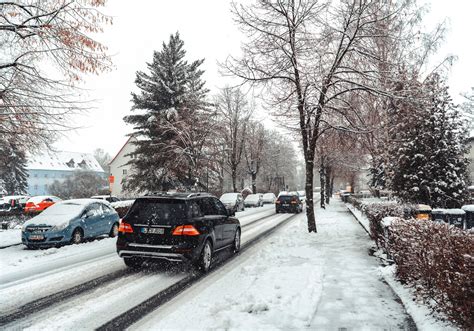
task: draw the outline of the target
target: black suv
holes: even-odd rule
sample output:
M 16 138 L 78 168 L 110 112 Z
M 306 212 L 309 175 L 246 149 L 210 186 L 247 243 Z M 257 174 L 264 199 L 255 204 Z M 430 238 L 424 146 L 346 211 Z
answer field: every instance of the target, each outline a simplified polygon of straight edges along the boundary
M 157 259 L 175 262 L 192 262 L 204 272 L 209 270 L 213 253 L 230 247 L 235 252 L 239 252 L 241 231 L 239 220 L 234 217 L 235 213 L 227 210 L 219 199 L 207 193 L 157 193 L 136 199 L 128 212 L 121 221 L 116 245 L 119 256 L 123 258 L 126 265 L 133 268 L 140 267 L 145 260 Z
M 301 200 L 298 195 L 280 195 L 277 199 L 275 204 L 276 208 L 276 213 L 287 212 L 300 213 L 303 209 L 303 204 Z

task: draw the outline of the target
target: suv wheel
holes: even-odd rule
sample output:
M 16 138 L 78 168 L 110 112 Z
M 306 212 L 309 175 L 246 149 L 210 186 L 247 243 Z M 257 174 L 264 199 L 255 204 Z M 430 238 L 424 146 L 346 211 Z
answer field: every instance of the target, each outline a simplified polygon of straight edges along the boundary
M 238 228 L 235 233 L 233 245 L 233 251 L 234 253 L 238 253 L 240 251 L 241 241 L 241 230 Z
M 74 244 L 80 244 L 83 240 L 83 233 L 81 229 L 78 228 L 74 230 L 71 239 L 71 243 Z
M 203 272 L 208 272 L 210 268 L 212 259 L 212 246 L 209 240 L 207 240 L 204 245 L 200 258 L 198 266 Z

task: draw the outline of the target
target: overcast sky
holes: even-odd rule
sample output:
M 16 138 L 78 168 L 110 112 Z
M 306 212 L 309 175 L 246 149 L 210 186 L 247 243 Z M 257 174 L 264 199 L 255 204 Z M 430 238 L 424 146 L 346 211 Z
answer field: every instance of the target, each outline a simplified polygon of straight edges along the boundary
M 54 145 L 59 150 L 83 152 L 91 152 L 96 148 L 102 148 L 114 156 L 127 139 L 126 134 L 131 132 L 131 127 L 124 124 L 123 117 L 130 113 L 130 92 L 135 90 L 134 80 L 136 70 L 146 70 L 146 62 L 151 62 L 153 50 L 160 50 L 164 41 L 168 41 L 170 34 L 179 31 L 187 52 L 188 60 L 206 58 L 203 67 L 208 88 L 214 93 L 225 84 L 226 80 L 219 76 L 217 61 L 223 61 L 230 54 L 239 54 L 241 37 L 230 13 L 230 2 L 223 0 L 184 0 L 162 1 L 143 0 L 127 1 L 110 0 L 102 12 L 114 17 L 113 25 L 107 27 L 105 33 L 98 38 L 108 46 L 116 68 L 110 73 L 85 78 L 85 86 L 89 91 L 89 98 L 96 100 L 95 108 L 88 113 L 74 118 L 74 124 L 84 127 L 69 134 Z M 445 42 L 434 61 L 451 53 L 459 57 L 450 72 L 449 81 L 452 96 L 459 102 L 459 93 L 467 91 L 474 85 L 474 50 L 472 33 L 474 32 L 474 1 L 466 0 L 454 0 L 448 1 L 435 0 L 430 1 L 431 11 L 426 18 L 427 27 L 448 18 L 450 27 Z

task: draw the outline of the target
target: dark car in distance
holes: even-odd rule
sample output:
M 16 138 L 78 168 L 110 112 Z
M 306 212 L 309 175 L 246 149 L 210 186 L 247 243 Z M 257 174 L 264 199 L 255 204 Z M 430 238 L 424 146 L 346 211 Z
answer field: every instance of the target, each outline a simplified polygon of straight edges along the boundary
M 239 251 L 240 247 L 241 230 L 239 221 L 232 210 L 227 210 L 220 200 L 208 193 L 157 193 L 137 198 L 121 222 L 116 246 L 118 255 L 123 258 L 126 265 L 133 268 L 138 268 L 147 260 L 191 263 L 206 273 L 210 269 L 212 258 L 216 252 L 225 249 L 232 249 L 234 253 Z
M 284 212 L 298 213 L 302 212 L 303 208 L 303 203 L 298 195 L 294 194 L 295 195 L 289 195 L 281 194 L 277 199 L 275 204 L 276 208 L 276 213 L 286 213 Z

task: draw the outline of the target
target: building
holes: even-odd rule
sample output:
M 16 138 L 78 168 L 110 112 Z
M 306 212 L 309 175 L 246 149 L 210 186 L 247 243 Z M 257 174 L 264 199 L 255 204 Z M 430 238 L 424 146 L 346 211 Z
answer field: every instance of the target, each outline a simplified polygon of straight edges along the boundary
M 103 176 L 105 176 L 104 171 L 93 155 L 88 153 L 64 152 L 48 152 L 38 155 L 31 155 L 27 165 L 28 175 L 28 187 L 27 192 L 29 196 L 40 195 L 49 195 L 48 188 L 55 180 L 62 181 L 73 174 L 76 171 L 91 171 Z
M 112 195 L 119 197 L 125 197 L 129 194 L 123 190 L 123 181 L 131 172 L 131 165 L 126 165 L 132 158 L 127 154 L 134 152 L 136 148 L 134 144 L 138 139 L 132 136 L 125 143 L 109 164 L 110 166 L 110 173 L 114 178 L 114 182 L 111 186 L 112 190 Z

